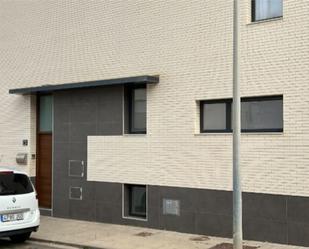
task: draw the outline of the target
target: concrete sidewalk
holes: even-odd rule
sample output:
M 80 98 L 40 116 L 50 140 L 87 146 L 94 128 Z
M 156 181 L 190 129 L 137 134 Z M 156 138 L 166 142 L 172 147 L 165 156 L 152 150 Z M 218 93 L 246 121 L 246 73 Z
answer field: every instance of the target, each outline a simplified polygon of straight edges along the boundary
M 220 243 L 229 243 L 233 240 L 223 238 L 202 236 L 196 235 L 144 228 L 129 226 L 115 225 L 103 223 L 98 223 L 56 218 L 42 216 L 39 232 L 33 233 L 32 238 L 35 240 L 53 242 L 70 245 L 80 245 L 86 248 L 122 249 L 204 249 L 208 249 Z M 250 241 L 245 241 L 245 245 L 253 246 L 257 246 L 261 249 L 300 249 L 305 247 L 283 245 Z

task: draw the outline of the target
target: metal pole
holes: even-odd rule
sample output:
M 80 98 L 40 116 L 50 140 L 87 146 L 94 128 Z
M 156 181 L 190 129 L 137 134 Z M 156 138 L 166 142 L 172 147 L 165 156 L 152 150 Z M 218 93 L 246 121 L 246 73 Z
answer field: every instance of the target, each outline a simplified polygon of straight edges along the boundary
M 241 124 L 241 115 L 240 117 L 241 109 L 239 79 L 239 40 L 239 12 L 240 8 L 239 4 L 239 0 L 234 0 L 233 27 L 233 249 L 243 249 L 242 242 L 243 237 L 242 230 L 242 200 L 241 185 L 240 162 L 240 146 Z

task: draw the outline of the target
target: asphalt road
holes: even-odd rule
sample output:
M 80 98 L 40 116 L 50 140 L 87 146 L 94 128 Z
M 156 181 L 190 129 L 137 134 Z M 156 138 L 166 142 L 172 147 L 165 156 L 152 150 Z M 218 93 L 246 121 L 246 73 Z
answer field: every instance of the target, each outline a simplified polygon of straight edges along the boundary
M 12 243 L 8 240 L 4 239 L 0 239 L 0 248 L 3 249 L 76 249 L 72 247 L 59 246 L 43 243 L 31 242 L 27 242 L 20 244 L 14 244 Z

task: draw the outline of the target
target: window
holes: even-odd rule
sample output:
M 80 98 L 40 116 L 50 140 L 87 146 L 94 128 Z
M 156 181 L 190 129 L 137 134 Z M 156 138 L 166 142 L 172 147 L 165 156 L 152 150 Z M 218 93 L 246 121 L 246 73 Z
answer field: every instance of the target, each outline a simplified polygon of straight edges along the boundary
M 126 184 L 128 185 L 124 185 L 124 213 L 126 217 L 134 217 L 139 218 L 146 219 L 147 207 L 146 209 L 147 201 L 146 186 L 144 185 L 132 185 Z
M 277 97 L 265 98 L 246 98 L 242 100 L 241 109 L 241 121 L 242 131 L 262 131 L 279 132 L 283 132 L 283 104 L 282 95 Z
M 127 128 L 128 133 L 139 134 L 145 134 L 146 132 L 146 124 L 147 114 L 146 110 L 147 106 L 146 97 L 146 87 L 144 84 L 143 86 L 139 86 L 131 87 L 128 90 L 128 103 L 129 107 L 128 112 L 128 130 Z
M 283 0 L 252 0 L 252 22 L 256 21 L 269 19 L 273 18 L 280 17 L 283 15 Z
M 201 132 L 227 132 L 231 131 L 231 116 L 230 118 L 231 111 L 230 113 L 231 105 L 231 100 L 217 100 L 213 101 L 205 101 L 201 102 Z
M 242 98 L 241 103 L 241 124 L 242 132 L 283 132 L 283 96 L 271 96 L 269 97 Z M 232 99 L 227 99 L 225 100 L 201 101 L 201 132 L 207 133 L 216 132 L 232 132 Z
M 42 95 L 40 96 L 39 97 L 39 132 L 52 132 L 53 116 L 52 96 L 50 95 Z

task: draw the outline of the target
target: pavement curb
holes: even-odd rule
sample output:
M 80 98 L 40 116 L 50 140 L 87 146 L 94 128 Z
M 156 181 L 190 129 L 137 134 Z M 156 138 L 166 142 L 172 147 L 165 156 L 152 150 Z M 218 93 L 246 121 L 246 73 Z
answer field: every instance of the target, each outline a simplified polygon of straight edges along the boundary
M 84 245 L 77 244 L 66 242 L 57 241 L 53 240 L 42 239 L 36 238 L 30 238 L 29 240 L 34 242 L 38 242 L 47 243 L 58 245 L 69 246 L 78 248 L 83 249 L 109 249 L 104 247 L 99 247 Z

